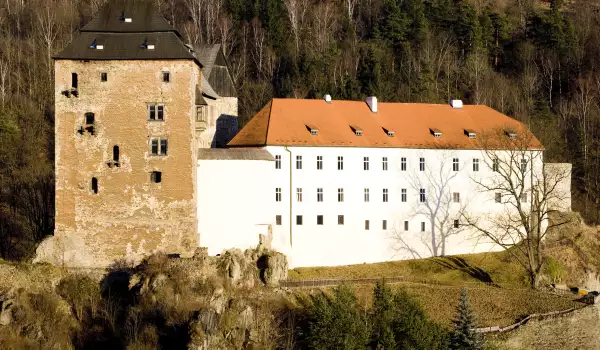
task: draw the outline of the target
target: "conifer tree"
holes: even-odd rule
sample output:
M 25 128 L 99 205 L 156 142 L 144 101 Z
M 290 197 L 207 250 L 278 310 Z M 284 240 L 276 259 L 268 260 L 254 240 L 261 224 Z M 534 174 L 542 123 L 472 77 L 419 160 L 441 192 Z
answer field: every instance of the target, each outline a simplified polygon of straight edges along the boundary
M 461 294 L 456 317 L 453 321 L 454 329 L 450 336 L 450 349 L 457 350 L 478 350 L 483 349 L 483 340 L 480 334 L 474 331 L 476 321 L 475 317 L 469 307 L 467 291 L 463 287 Z

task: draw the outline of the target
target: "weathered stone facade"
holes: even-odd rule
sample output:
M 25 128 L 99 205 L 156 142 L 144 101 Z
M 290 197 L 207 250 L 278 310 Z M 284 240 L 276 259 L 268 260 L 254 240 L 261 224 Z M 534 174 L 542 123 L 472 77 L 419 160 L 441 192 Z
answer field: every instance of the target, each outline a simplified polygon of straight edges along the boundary
M 192 60 L 122 60 L 92 61 L 56 60 L 55 65 L 55 95 L 56 117 L 55 125 L 56 159 L 56 226 L 54 240 L 50 255 L 39 259 L 67 265 L 88 266 L 106 265 L 121 257 L 138 260 L 143 256 L 158 250 L 170 253 L 191 254 L 198 244 L 196 206 L 195 96 L 201 75 L 201 68 Z M 168 139 L 168 151 L 166 156 L 151 155 L 151 137 L 159 137 Z M 148 104 L 164 104 L 164 121 L 149 120 Z M 62 93 L 71 87 L 72 72 L 78 74 L 78 96 L 66 96 Z M 79 132 L 85 125 L 85 113 L 94 113 L 94 135 L 86 131 Z M 162 171 L 161 183 L 153 183 L 150 176 L 153 171 Z M 117 167 L 113 161 L 113 146 L 119 146 L 119 163 Z M 92 177 L 97 179 L 97 195 L 92 190 Z M 170 82 L 163 82 L 163 72 L 170 72 Z M 101 73 L 107 73 L 107 81 L 101 81 Z

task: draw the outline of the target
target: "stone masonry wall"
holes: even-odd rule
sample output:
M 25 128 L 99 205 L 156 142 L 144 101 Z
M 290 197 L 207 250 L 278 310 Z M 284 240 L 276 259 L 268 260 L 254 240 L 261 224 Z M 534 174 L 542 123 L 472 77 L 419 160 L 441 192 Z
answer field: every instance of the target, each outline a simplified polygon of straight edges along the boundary
M 137 260 L 156 250 L 189 255 L 197 245 L 196 188 L 196 154 L 194 143 L 195 91 L 200 79 L 200 69 L 192 60 L 138 61 L 76 61 L 56 60 L 55 65 L 55 95 L 56 117 L 55 125 L 56 171 L 56 229 L 52 242 L 44 242 L 38 251 L 38 259 L 60 264 L 83 266 L 103 266 L 121 258 Z M 151 156 L 149 139 L 154 136 L 168 138 L 168 156 Z M 164 121 L 148 121 L 148 103 L 165 103 Z M 87 111 L 95 114 L 95 135 L 76 132 L 84 124 Z M 78 97 L 67 97 L 60 93 L 71 86 L 71 72 L 78 73 Z M 108 162 L 113 158 L 113 145 L 119 145 L 120 167 L 109 167 Z M 149 176 L 152 171 L 162 171 L 162 183 L 152 183 Z M 93 177 L 98 178 L 98 194 L 92 193 L 91 182 Z M 170 83 L 164 83 L 162 79 L 162 71 L 170 71 Z M 107 82 L 101 82 L 101 72 L 108 73 Z

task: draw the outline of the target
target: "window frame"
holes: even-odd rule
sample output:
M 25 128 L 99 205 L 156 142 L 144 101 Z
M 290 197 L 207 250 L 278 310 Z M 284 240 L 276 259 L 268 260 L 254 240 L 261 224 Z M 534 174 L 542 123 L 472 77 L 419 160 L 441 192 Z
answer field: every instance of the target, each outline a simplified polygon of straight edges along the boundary
M 382 171 L 388 171 L 388 157 L 382 157 Z
M 499 172 L 499 159 L 496 157 L 492 159 L 492 171 L 495 172 Z
M 401 157 L 401 171 L 406 171 L 407 169 L 407 158 L 405 157 Z
M 404 223 L 404 231 L 409 231 L 409 221 L 405 220 Z
M 382 192 L 382 197 L 383 197 L 382 199 L 384 203 L 387 203 L 389 200 L 389 190 L 386 188 L 384 188 Z
M 317 156 L 317 170 L 323 170 L 323 156 Z
M 162 71 L 162 82 L 165 83 L 171 83 L 171 80 L 170 71 Z
M 296 158 L 296 170 L 302 170 L 302 155 L 297 155 Z
M 303 224 L 303 216 L 301 215 L 296 215 L 296 225 L 298 226 L 302 226 Z
M 369 188 L 364 188 L 364 202 L 367 203 L 370 201 L 370 192 Z
M 297 202 L 303 202 L 303 193 L 302 188 L 296 188 L 296 194 Z
M 479 172 L 479 158 L 473 158 L 473 172 Z
M 452 195 L 452 202 L 455 203 L 460 203 L 460 192 L 453 192 Z
M 452 168 L 454 172 L 458 172 L 460 168 L 459 165 L 459 158 L 453 158 L 453 161 Z
M 322 215 L 317 215 L 317 225 L 320 226 L 324 225 L 324 216 Z
M 160 137 L 151 137 L 150 140 L 150 155 L 153 156 L 168 156 L 168 138 Z M 157 145 L 157 153 L 153 153 L 154 144 L 155 141 Z
M 363 169 L 364 171 L 368 171 L 369 169 L 369 157 L 367 156 L 368 157 L 363 157 Z
M 419 160 L 419 171 L 423 172 L 424 170 L 425 172 L 425 159 L 424 157 L 420 157 Z
M 338 202 L 344 202 L 344 189 L 342 188 L 338 188 Z
M 343 160 L 343 156 L 339 156 L 337 157 L 338 161 L 338 170 L 343 170 L 343 164 L 344 166 Z
M 108 74 L 107 72 L 101 72 L 101 78 L 100 76 L 101 80 L 99 81 L 103 82 L 107 82 Z
M 500 192 L 496 192 L 495 195 L 495 203 L 502 203 L 502 193 Z
M 282 215 L 276 215 L 276 221 L 275 219 L 276 223 L 274 223 L 278 226 L 282 225 Z
M 276 200 L 274 201 L 278 202 L 281 202 L 282 200 L 282 188 L 277 188 L 275 189 L 276 195 Z
M 382 230 L 387 231 L 387 220 L 384 219 L 382 222 Z
M 281 155 L 275 155 L 275 169 L 276 169 L 280 170 L 281 168 Z
M 419 190 L 419 202 L 422 203 L 426 203 L 427 200 L 426 195 L 426 189 L 423 189 L 423 188 Z
M 344 215 L 338 215 L 338 225 L 344 225 Z
M 407 201 L 407 189 L 403 188 L 402 190 L 401 188 L 401 202 L 406 203 Z
M 426 224 L 423 220 L 423 222 L 421 222 L 421 232 L 426 232 Z
M 323 188 L 317 188 L 317 202 L 323 202 L 324 197 L 323 194 Z
M 165 120 L 166 111 L 165 104 L 163 103 L 147 103 L 147 113 L 148 121 L 153 122 L 164 122 Z
M 365 230 L 370 230 L 370 222 L 367 218 L 367 220 L 365 220 Z
M 160 171 L 153 171 L 150 173 L 151 183 L 162 183 L 162 172 Z

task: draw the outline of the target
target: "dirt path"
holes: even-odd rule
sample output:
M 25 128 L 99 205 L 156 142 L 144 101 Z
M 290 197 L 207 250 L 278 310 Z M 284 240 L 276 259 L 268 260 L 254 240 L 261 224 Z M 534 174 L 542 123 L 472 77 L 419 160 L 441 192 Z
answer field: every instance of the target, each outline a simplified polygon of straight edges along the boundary
M 593 350 L 600 349 L 600 305 L 595 305 L 580 310 L 566 316 L 538 321 L 532 321 L 519 329 L 507 335 L 505 340 L 498 343 L 500 349 L 541 349 L 545 350 L 558 349 L 562 350 L 577 349 L 581 350 L 585 349 L 589 349 Z

